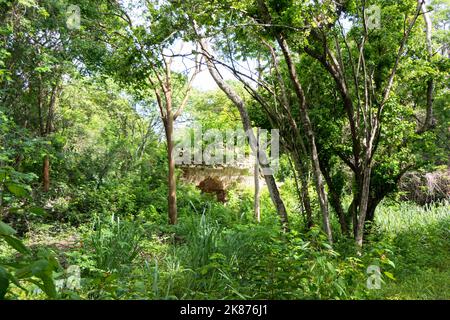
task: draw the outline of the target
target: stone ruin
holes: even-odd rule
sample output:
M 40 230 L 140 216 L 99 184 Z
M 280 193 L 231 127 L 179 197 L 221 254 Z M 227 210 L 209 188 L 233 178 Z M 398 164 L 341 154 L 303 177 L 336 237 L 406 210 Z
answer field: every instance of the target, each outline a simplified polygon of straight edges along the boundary
M 249 162 L 232 165 L 208 165 L 204 164 L 190 165 L 178 165 L 177 167 L 183 171 L 182 180 L 195 185 L 200 189 L 202 193 L 206 193 L 215 194 L 218 201 L 225 203 L 227 200 L 227 190 L 232 187 L 251 187 L 254 185 L 253 168 L 253 163 Z

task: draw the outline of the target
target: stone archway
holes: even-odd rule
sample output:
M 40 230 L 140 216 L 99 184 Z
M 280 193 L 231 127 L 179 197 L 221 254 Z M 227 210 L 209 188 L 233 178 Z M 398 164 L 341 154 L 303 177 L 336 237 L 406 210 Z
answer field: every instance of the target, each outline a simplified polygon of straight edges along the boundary
M 254 178 L 251 170 L 251 166 L 221 166 L 199 165 L 180 165 L 178 166 L 182 171 L 182 176 L 181 178 L 183 182 L 193 184 L 204 193 L 208 193 L 215 194 L 218 201 L 223 203 L 227 202 L 227 191 L 232 187 L 240 189 L 254 186 Z M 260 182 L 264 185 L 264 179 Z
M 217 200 L 221 202 L 226 202 L 226 192 L 225 187 L 222 181 L 217 177 L 212 177 L 208 176 L 207 178 L 200 182 L 198 186 L 197 186 L 202 192 L 203 193 L 212 193 L 216 194 Z

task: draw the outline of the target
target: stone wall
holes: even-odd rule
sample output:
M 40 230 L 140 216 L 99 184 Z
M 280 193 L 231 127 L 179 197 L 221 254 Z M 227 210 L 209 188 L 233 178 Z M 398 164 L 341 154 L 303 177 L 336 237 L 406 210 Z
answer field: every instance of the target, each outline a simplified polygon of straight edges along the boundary
M 254 186 L 253 168 L 237 167 L 225 167 L 221 166 L 215 167 L 202 165 L 204 166 L 179 166 L 183 173 L 182 178 L 183 182 L 191 183 L 197 186 L 202 192 L 216 194 L 218 201 L 225 202 L 227 197 L 226 194 L 231 187 L 242 188 Z

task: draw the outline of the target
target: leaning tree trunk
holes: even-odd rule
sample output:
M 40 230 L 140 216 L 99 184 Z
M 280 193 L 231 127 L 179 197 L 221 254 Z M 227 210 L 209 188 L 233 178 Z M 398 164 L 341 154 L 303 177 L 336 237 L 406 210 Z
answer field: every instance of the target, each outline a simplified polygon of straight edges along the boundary
M 308 140 L 312 162 L 317 194 L 322 214 L 323 222 L 323 228 L 331 244 L 333 242 L 332 233 L 330 222 L 328 204 L 328 200 L 319 161 L 318 153 L 315 141 L 315 137 L 309 117 L 306 106 L 305 96 L 296 71 L 295 66 L 286 41 L 281 35 L 277 35 L 277 40 L 282 50 L 288 68 L 289 74 L 297 96 L 299 100 L 300 110 L 303 128 L 306 133 Z
M 231 86 L 226 83 L 215 68 L 214 64 L 211 60 L 211 56 L 209 52 L 207 43 L 202 38 L 199 42 L 202 49 L 202 52 L 206 59 L 206 61 L 209 72 L 216 83 L 219 87 L 235 105 L 239 111 L 244 130 L 245 130 L 249 139 L 253 152 L 255 152 L 256 138 L 253 132 L 249 116 L 245 107 L 245 103 L 241 97 L 233 90 Z M 270 196 L 279 216 L 284 230 L 288 230 L 288 218 L 286 209 L 283 201 L 282 200 L 277 186 L 273 174 L 264 174 L 265 180 Z M 260 162 L 262 169 L 267 168 L 268 165 L 267 156 L 263 149 L 259 154 Z
M 279 31 L 275 30 L 275 38 L 282 51 L 286 63 L 288 68 L 289 78 L 290 78 L 296 95 L 299 101 L 300 113 L 304 132 L 306 133 L 311 158 L 313 167 L 314 178 L 323 220 L 323 227 L 324 231 L 327 235 L 329 243 L 333 242 L 332 232 L 330 222 L 328 205 L 328 201 L 322 174 L 319 163 L 319 159 L 315 140 L 315 136 L 313 131 L 311 122 L 308 114 L 305 95 L 297 74 L 287 41 Z M 261 16 L 265 24 L 270 25 L 272 24 L 270 13 L 264 1 L 263 0 L 259 0 L 258 4 Z

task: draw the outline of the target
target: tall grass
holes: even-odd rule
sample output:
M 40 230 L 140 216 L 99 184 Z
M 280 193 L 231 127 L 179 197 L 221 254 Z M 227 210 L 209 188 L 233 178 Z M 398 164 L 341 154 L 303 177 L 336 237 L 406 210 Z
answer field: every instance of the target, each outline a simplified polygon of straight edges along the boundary
M 450 299 L 450 272 L 448 268 L 450 261 L 450 210 L 449 201 L 427 205 L 422 207 L 417 205 L 405 202 L 398 204 L 382 204 L 379 208 L 376 215 L 376 224 L 383 235 L 387 236 L 395 247 L 395 261 L 396 267 L 394 273 L 397 280 L 386 283 L 380 291 L 376 293 L 376 298 L 387 299 Z
M 120 271 L 126 266 L 132 263 L 138 254 L 140 249 L 139 244 L 142 237 L 142 233 L 138 225 L 135 223 L 121 219 L 113 215 L 108 219 L 97 218 L 94 224 L 94 231 L 88 239 L 88 244 L 93 250 L 97 268 L 109 271 Z
M 424 228 L 428 226 L 445 220 L 450 219 L 450 204 L 447 200 L 443 202 L 439 203 L 428 204 L 422 207 L 412 203 L 404 202 L 394 205 L 380 205 L 376 213 L 375 221 L 380 230 L 380 231 L 392 234 L 397 234 L 408 230 Z

